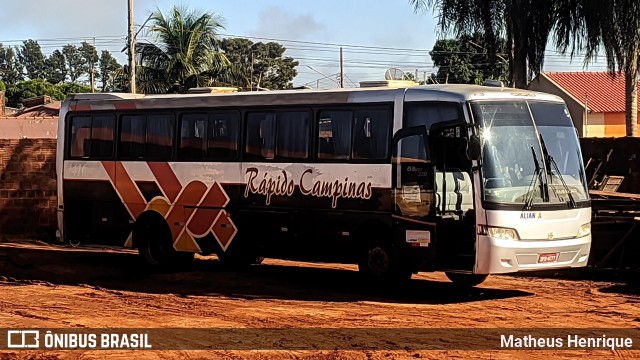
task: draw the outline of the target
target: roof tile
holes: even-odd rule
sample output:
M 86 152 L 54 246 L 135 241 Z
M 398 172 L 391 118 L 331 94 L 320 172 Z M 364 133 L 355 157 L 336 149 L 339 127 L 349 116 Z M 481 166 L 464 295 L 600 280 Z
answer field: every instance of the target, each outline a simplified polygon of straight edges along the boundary
M 587 105 L 588 109 L 595 113 L 616 112 L 625 112 L 625 80 L 623 74 L 617 74 L 613 76 L 608 72 L 545 72 L 543 74 L 561 87 L 575 98 L 582 103 Z

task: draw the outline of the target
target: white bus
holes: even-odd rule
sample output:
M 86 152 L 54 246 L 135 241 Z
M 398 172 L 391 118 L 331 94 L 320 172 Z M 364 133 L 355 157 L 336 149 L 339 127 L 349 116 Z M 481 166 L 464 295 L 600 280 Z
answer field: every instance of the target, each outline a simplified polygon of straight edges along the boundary
M 553 95 L 507 88 L 467 85 L 430 85 L 401 88 L 379 87 L 317 91 L 313 90 L 179 95 L 83 94 L 71 96 L 61 107 L 57 154 L 59 234 L 70 243 L 97 243 L 138 248 L 142 260 L 151 267 L 181 266 L 192 260 L 194 253 L 217 254 L 221 261 L 232 264 L 253 264 L 263 257 L 357 263 L 361 272 L 376 280 L 406 279 L 418 271 L 444 271 L 451 280 L 462 285 L 478 285 L 488 274 L 586 266 L 589 253 L 591 210 L 577 134 L 563 100 Z

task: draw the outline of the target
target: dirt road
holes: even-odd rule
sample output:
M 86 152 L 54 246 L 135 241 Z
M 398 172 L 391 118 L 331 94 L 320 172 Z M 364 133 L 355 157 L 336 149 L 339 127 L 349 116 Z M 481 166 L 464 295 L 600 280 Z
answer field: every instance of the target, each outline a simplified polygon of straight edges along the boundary
M 121 250 L 78 249 L 33 242 L 0 244 L 0 327 L 79 328 L 118 327 L 123 328 L 191 328 L 452 328 L 629 327 L 640 327 L 640 291 L 633 285 L 608 281 L 512 276 L 492 276 L 478 289 L 458 290 L 440 273 L 415 275 L 408 287 L 396 292 L 382 292 L 369 289 L 362 285 L 355 266 L 300 263 L 267 259 L 263 264 L 242 272 L 225 271 L 215 259 L 197 258 L 193 271 L 180 273 L 146 274 L 137 270 L 135 253 Z M 28 358 L 32 359 L 152 358 L 244 358 L 367 359 L 479 357 L 495 359 L 569 357 L 640 357 L 635 351 L 426 351 L 403 350 L 349 351 L 172 351 L 122 352 L 115 351 L 3 352 L 0 359 Z

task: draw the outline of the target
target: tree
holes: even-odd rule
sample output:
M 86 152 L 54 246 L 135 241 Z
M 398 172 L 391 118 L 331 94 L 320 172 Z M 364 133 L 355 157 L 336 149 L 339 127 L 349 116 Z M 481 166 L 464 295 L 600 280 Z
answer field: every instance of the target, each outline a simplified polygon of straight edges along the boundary
M 90 86 L 88 86 L 78 83 L 62 83 L 64 84 L 59 84 L 54 86 L 66 97 L 71 94 L 84 93 L 88 93 L 92 90 Z
M 108 50 L 102 50 L 99 60 L 99 70 L 100 80 L 102 84 L 101 91 L 104 92 L 109 89 L 109 82 L 113 83 L 114 77 L 117 71 L 121 69 L 122 67 L 112 55 Z
M 78 51 L 80 54 L 83 61 L 83 65 L 81 67 L 83 74 L 87 74 L 91 81 L 95 81 L 96 69 L 99 58 L 96 48 L 92 45 L 86 42 L 82 42 L 80 47 L 78 47 Z M 93 86 L 93 82 L 91 85 Z
M 150 31 L 155 37 L 155 43 L 136 43 L 136 52 L 138 56 L 137 83 L 138 90 L 144 93 L 186 92 L 189 88 L 226 83 L 230 78 L 228 70 L 230 66 L 228 59 L 218 49 L 218 31 L 224 28 L 222 24 L 223 19 L 219 16 L 209 12 L 191 11 L 184 7 L 173 6 L 167 17 L 158 9 L 151 14 L 150 18 L 151 24 Z
M 58 50 L 54 50 L 52 54 L 45 60 L 45 80 L 50 83 L 55 84 L 61 83 L 65 81 L 67 76 L 66 60 L 64 55 Z
M 504 54 L 506 47 L 505 39 L 499 39 L 498 44 L 497 53 L 498 61 L 491 65 L 488 53 L 485 48 L 483 35 L 479 34 L 473 36 L 464 34 L 455 39 L 443 39 L 436 42 L 430 54 L 434 65 L 439 68 L 435 77 L 439 83 L 481 84 L 485 80 L 491 79 L 494 80 L 507 81 L 508 77 L 508 65 L 501 53 Z
M 0 42 L 0 80 L 4 81 L 6 85 L 10 86 L 17 83 L 23 79 L 23 67 L 20 63 L 18 58 L 13 48 L 4 48 Z
M 286 48 L 280 44 L 275 42 L 264 43 L 260 42 L 254 43 L 248 39 L 240 38 L 227 38 L 220 43 L 220 47 L 224 52 L 226 56 L 233 65 L 236 80 L 242 87 L 253 89 L 259 87 L 273 90 L 280 89 L 287 89 L 292 87 L 292 81 L 298 73 L 294 68 L 300 64 L 291 57 L 283 57 Z
M 76 46 L 70 44 L 63 46 L 62 52 L 65 57 L 67 68 L 67 72 L 70 82 L 76 82 L 80 77 L 86 73 L 86 68 L 85 61 L 82 54 Z
M 556 40 L 560 49 L 565 52 L 570 48 L 572 57 L 579 51 L 586 51 L 585 62 L 589 62 L 596 57 L 602 48 L 606 56 L 608 70 L 614 75 L 621 72 L 625 74 L 625 96 L 626 128 L 627 136 L 638 137 L 638 83 L 640 55 L 640 3 L 634 0 L 601 0 L 597 1 L 581 0 L 564 0 L 558 8 L 558 14 Z
M 46 95 L 59 100 L 63 100 L 65 96 L 60 89 L 49 83 L 43 80 L 29 80 L 20 82 L 8 88 L 6 93 L 7 105 L 11 107 L 19 107 L 22 100 L 29 98 Z
M 6 84 L 2 81 L 0 81 L 0 92 L 2 92 L 6 91 Z M 4 104 L 0 104 L 1 107 Z
M 416 11 L 432 9 L 438 12 L 439 25 L 443 33 L 452 33 L 457 36 L 478 32 L 483 35 L 489 56 L 489 61 L 493 66 L 497 61 L 496 56 L 499 37 L 505 37 L 507 44 L 507 56 L 509 64 L 509 76 L 511 85 L 520 88 L 526 87 L 528 82 L 528 75 L 539 73 L 543 66 L 545 49 L 556 19 L 556 7 L 558 0 L 409 0 Z
M 41 79 L 45 79 L 45 59 L 40 46 L 37 41 L 36 41 L 30 39 L 23 42 L 23 45 L 19 48 L 18 55 L 19 60 L 26 70 L 28 78 L 32 80 Z

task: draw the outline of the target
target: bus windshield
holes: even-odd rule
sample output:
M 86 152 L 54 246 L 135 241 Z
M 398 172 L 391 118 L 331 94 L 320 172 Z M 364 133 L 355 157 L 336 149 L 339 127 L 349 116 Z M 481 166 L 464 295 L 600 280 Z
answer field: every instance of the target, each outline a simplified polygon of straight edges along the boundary
M 589 199 L 577 135 L 569 114 L 563 103 L 519 100 L 508 101 L 474 102 L 471 106 L 476 121 L 481 127 L 481 136 L 483 140 L 483 164 L 482 168 L 484 193 L 484 201 L 491 203 L 524 205 L 526 207 L 536 203 L 572 203 Z

